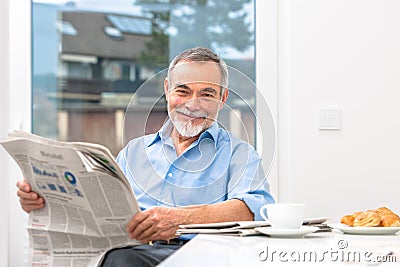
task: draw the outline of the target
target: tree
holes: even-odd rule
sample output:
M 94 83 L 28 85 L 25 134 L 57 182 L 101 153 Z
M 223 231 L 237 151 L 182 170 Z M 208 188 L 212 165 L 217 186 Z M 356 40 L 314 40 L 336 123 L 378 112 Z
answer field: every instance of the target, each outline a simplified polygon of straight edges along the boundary
M 153 15 L 153 40 L 147 44 L 147 50 L 142 53 L 141 59 L 145 62 L 151 62 L 166 66 L 169 61 L 169 54 L 175 54 L 187 48 L 197 46 L 202 46 L 210 48 L 219 53 L 227 48 L 232 48 L 240 51 L 244 51 L 253 44 L 254 39 L 252 25 L 251 21 L 248 20 L 249 14 L 252 10 L 253 0 L 231 0 L 227 1 L 221 0 L 134 0 L 133 3 Z

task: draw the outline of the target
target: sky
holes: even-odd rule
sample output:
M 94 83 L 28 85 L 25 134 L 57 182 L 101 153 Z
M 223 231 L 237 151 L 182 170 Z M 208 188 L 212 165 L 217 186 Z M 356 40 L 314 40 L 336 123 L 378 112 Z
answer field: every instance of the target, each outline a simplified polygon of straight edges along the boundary
M 132 0 L 111 0 L 113 1 L 107 0 L 76 0 L 72 1 L 60 0 L 34 0 L 33 2 L 39 3 L 60 4 L 64 4 L 67 2 L 75 2 L 76 6 L 80 8 L 88 8 L 93 9 L 93 7 L 96 7 L 96 9 L 101 10 L 105 10 L 119 12 L 131 12 L 135 13 L 140 12 L 140 9 L 134 7 L 133 3 L 132 5 Z

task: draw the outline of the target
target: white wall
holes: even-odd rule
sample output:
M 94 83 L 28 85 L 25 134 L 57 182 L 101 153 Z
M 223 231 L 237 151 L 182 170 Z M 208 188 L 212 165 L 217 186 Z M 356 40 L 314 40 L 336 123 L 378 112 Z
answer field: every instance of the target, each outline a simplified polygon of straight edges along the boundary
M 278 0 L 278 78 L 280 157 L 279 172 L 281 201 L 305 202 L 309 205 L 308 215 L 315 216 L 326 215 L 336 219 L 345 213 L 359 210 L 376 208 L 384 204 L 400 213 L 399 189 L 400 185 L 400 103 L 400 0 Z M 342 128 L 336 131 L 318 130 L 319 108 L 333 106 L 341 107 Z
M 6 267 L 8 262 L 8 217 L 9 211 L 8 207 L 9 201 L 7 189 L 8 187 L 8 180 L 9 174 L 8 170 L 3 163 L 7 161 L 7 157 L 5 153 L 0 153 L 0 160 L 2 168 L 3 184 L 7 186 L 0 186 L 0 236 L 3 238 L 0 238 L 0 267 Z M 7 114 L 9 107 L 9 102 L 4 100 L 8 99 L 9 87 L 8 57 L 9 47 L 7 41 L 2 41 L 0 44 L 0 58 L 2 59 L 0 62 L 0 80 L 3 88 L 0 91 L 0 99 L 4 99 L 1 104 L 0 105 L 0 114 Z M 0 36 L 2 36 L 2 40 L 7 40 L 9 31 L 8 26 L 8 1 L 0 1 L 0 25 L 5 25 L 4 27 L 0 27 Z M 6 135 L 6 129 L 3 125 L 8 125 L 8 117 L 0 115 L 0 136 L 2 137 Z

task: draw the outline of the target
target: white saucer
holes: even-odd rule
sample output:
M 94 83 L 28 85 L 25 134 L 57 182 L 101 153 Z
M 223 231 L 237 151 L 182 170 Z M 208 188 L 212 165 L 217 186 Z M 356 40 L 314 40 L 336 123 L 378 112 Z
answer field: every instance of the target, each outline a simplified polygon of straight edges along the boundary
M 270 227 L 259 227 L 255 228 L 256 231 L 263 234 L 268 235 L 272 237 L 289 238 L 297 238 L 302 237 L 307 234 L 315 232 L 320 229 L 318 227 L 308 226 L 303 226 L 297 229 L 278 229 Z
M 341 231 L 346 234 L 350 234 L 369 235 L 393 235 L 399 233 L 400 233 L 400 227 L 353 227 L 339 223 L 336 223 L 327 225 L 333 228 Z

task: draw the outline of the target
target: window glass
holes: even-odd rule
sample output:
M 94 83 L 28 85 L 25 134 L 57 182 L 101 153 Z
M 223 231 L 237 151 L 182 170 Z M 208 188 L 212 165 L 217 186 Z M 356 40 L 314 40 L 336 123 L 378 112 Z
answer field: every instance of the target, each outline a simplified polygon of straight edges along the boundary
M 254 46 L 254 0 L 221 1 L 217 0 L 121 0 L 112 1 L 96 0 L 77 0 L 73 1 L 49 0 L 33 0 L 32 5 L 32 60 L 33 132 L 40 135 L 64 141 L 84 141 L 104 144 L 116 155 L 124 144 L 122 127 L 129 128 L 129 138 L 157 131 L 164 121 L 167 114 L 165 100 L 157 97 L 163 92 L 162 79 L 147 84 L 150 90 L 141 90 L 142 94 L 135 93 L 151 77 L 167 68 L 170 60 L 178 53 L 187 48 L 198 46 L 210 47 L 225 60 L 227 64 L 253 81 L 255 77 Z M 246 81 L 234 76 L 230 82 L 237 89 L 229 95 L 228 108 L 222 110 L 219 117 L 222 126 L 251 143 L 255 144 L 255 119 L 254 115 L 255 87 Z M 137 121 L 131 125 L 124 125 L 124 115 L 129 103 L 134 103 L 133 111 Z M 151 114 L 147 113 L 151 104 Z

